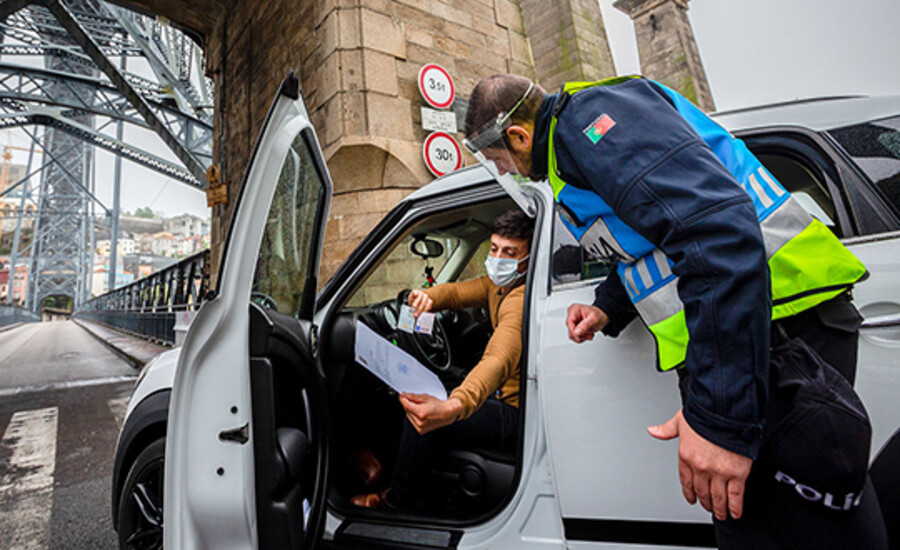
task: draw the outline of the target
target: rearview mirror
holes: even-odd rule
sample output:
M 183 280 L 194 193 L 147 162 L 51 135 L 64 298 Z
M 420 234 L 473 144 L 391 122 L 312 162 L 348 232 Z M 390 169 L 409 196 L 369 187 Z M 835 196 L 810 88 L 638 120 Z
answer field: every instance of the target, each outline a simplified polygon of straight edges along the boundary
M 416 235 L 410 246 L 410 251 L 414 254 L 424 259 L 440 257 L 444 252 L 444 246 L 437 240 L 427 238 L 423 235 Z

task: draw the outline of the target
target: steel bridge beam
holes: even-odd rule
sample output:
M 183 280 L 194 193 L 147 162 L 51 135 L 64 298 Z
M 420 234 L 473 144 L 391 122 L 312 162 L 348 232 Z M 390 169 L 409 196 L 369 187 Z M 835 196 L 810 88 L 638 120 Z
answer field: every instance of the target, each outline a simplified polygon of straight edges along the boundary
M 0 6 L 0 21 L 7 19 L 11 15 L 32 3 L 32 0 L 5 0 Z
M 107 85 L 95 78 L 46 69 L 0 64 L 0 104 L 12 109 L 12 102 L 17 102 L 24 109 L 23 102 L 48 104 L 111 118 L 148 128 L 148 124 L 136 111 L 117 88 Z M 211 162 L 212 127 L 204 121 L 190 116 L 159 101 L 147 101 L 179 142 L 207 168 Z M 53 90 L 64 89 L 72 93 L 54 94 Z
M 152 32 L 143 28 L 133 14 L 124 9 L 112 7 L 113 13 L 119 22 L 144 53 L 153 71 L 158 75 L 160 79 L 171 84 L 178 92 L 178 98 L 187 103 L 198 115 L 202 113 L 204 106 L 200 97 L 190 84 L 184 65 L 186 61 L 182 59 L 172 60 L 165 54 L 158 37 Z M 164 61 L 178 65 L 178 75 L 173 71 Z
M 57 112 L 49 110 L 30 111 L 0 115 L 0 129 L 36 125 L 55 128 L 81 139 L 89 143 L 153 170 L 171 178 L 196 187 L 201 187 L 196 179 L 182 167 L 145 151 L 101 133 L 90 127 L 68 119 Z
M 104 4 L 95 1 L 79 3 L 83 9 L 69 8 L 72 15 L 76 17 L 102 48 L 113 48 L 114 55 L 119 56 L 128 51 L 134 53 L 139 51 L 118 23 L 107 11 Z M 67 31 L 55 17 L 46 8 L 47 0 L 34 0 L 29 3 L 30 9 L 15 14 L 4 22 L 4 28 L 21 31 L 14 35 L 21 40 L 31 44 L 48 43 L 47 35 L 67 36 Z M 74 4 L 79 0 L 69 0 L 69 4 Z
M 0 55 L 42 56 L 52 71 L 0 65 L 0 127 L 39 125 L 49 129 L 43 134 L 45 160 L 37 171 L 42 174 L 36 212 L 25 208 L 28 197 L 23 192 L 17 209 L 0 213 L 21 219 L 34 216 L 33 240 L 26 248 L 31 250 L 31 274 L 27 302 L 33 309 L 49 294 L 68 294 L 78 306 L 89 293 L 90 264 L 87 243 L 93 241 L 94 216 L 93 175 L 93 150 L 84 145 L 98 146 L 189 185 L 204 188 L 205 169 L 211 161 L 211 110 L 209 81 L 200 74 L 200 88 L 194 87 L 194 72 L 203 66 L 192 42 L 169 27 L 97 0 L 0 0 Z M 105 125 L 125 122 L 153 130 L 188 169 L 101 133 Z M 126 72 L 123 59 L 138 56 L 148 61 L 156 80 Z M 99 130 L 94 128 L 93 117 L 105 119 Z M 112 63 L 116 58 L 123 60 L 121 69 Z M 37 144 L 36 130 L 29 134 Z M 27 190 L 28 174 L 22 187 Z
M 91 37 L 67 7 L 57 0 L 46 0 L 48 8 L 68 32 L 70 36 L 85 51 L 140 114 L 149 125 L 184 164 L 197 181 L 201 187 L 206 187 L 205 176 L 205 168 L 194 155 L 181 144 L 178 139 L 158 117 L 149 104 L 142 96 L 138 94 L 119 70 L 104 54 L 97 42 Z

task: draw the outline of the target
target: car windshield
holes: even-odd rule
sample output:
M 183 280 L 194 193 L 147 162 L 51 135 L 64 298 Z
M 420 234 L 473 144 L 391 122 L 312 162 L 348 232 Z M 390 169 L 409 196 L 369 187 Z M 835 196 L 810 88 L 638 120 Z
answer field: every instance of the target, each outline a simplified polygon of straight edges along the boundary
M 900 215 L 900 116 L 892 117 L 834 129 L 828 132 L 847 152 L 859 167 L 865 173 Z
M 489 251 L 490 225 L 499 215 L 513 207 L 512 202 L 504 199 L 473 207 L 466 207 L 424 218 L 406 231 L 403 236 L 395 240 L 365 277 L 346 304 L 350 307 L 362 307 L 395 298 L 400 290 L 421 288 L 434 284 L 472 279 L 484 275 L 484 263 Z M 423 256 L 426 242 L 440 247 Z
M 348 306 L 365 306 L 395 297 L 399 290 L 406 288 L 420 288 L 428 284 L 428 277 L 436 278 L 441 272 L 448 261 L 457 251 L 462 241 L 454 236 L 415 233 L 402 238 L 375 270 L 367 278 Z M 422 237 L 441 244 L 443 249 L 435 256 L 426 258 L 416 254 L 412 249 L 413 244 Z

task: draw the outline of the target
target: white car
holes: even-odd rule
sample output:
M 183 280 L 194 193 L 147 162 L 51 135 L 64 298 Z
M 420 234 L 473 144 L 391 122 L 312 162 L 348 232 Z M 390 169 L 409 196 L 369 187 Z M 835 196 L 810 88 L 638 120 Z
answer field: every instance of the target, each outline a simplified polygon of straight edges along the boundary
M 361 321 L 415 355 L 452 388 L 480 357 L 491 326 L 480 310 L 440 313 L 432 337 L 397 332 L 398 290 L 422 287 L 428 267 L 438 283 L 480 276 L 491 220 L 516 205 L 480 166 L 461 170 L 415 191 L 384 218 L 318 294 L 317 272 L 332 186 L 295 77 L 286 78 L 267 118 L 240 195 L 219 272 L 217 294 L 199 309 L 182 348 L 161 355 L 141 372 L 118 443 L 113 484 L 113 516 L 123 548 L 223 549 L 236 548 L 634 548 L 714 547 L 710 514 L 683 501 L 676 469 L 677 443 L 652 440 L 644 428 L 668 420 L 680 406 L 675 374 L 658 374 L 649 332 L 634 322 L 617 339 L 599 338 L 579 346 L 568 340 L 564 320 L 569 303 L 593 301 L 593 288 L 609 268 L 590 260 L 555 216 L 551 187 L 540 183 L 529 188 L 537 213 L 525 303 L 518 452 L 506 455 L 482 449 L 453 449 L 433 470 L 434 508 L 407 512 L 354 508 L 349 498 L 365 490 L 347 457 L 353 449 L 370 448 L 389 466 L 403 419 L 395 393 L 353 361 L 355 326 Z M 881 488 L 897 484 L 900 415 L 900 293 L 896 282 L 900 256 L 900 97 L 823 100 L 720 114 L 717 119 L 737 134 L 812 213 L 827 223 L 866 264 L 872 276 L 854 290 L 856 303 L 867 320 L 861 336 L 857 387 L 874 423 L 872 476 Z M 886 490 L 882 501 L 893 529 L 899 524 L 897 494 Z

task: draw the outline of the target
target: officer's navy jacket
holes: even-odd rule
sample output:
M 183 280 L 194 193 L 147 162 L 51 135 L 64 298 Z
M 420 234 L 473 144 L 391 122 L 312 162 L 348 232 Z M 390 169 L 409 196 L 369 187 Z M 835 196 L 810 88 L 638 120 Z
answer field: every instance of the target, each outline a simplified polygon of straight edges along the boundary
M 531 175 L 546 175 L 550 121 L 555 109 L 557 122 L 553 138 L 559 177 L 569 185 L 596 192 L 623 222 L 665 253 L 673 263 L 672 272 L 679 277 L 678 294 L 683 303 L 690 340 L 684 366 L 689 375 L 683 394 L 683 413 L 690 426 L 703 437 L 727 449 L 755 459 L 758 450 L 767 393 L 769 337 L 771 302 L 767 261 L 761 231 L 751 198 L 679 111 L 672 97 L 659 85 L 643 78 L 614 85 L 588 88 L 573 95 L 547 95 L 536 118 Z M 611 318 L 604 332 L 613 337 L 637 315 L 615 271 L 597 287 L 595 303 Z M 588 138 L 588 129 L 604 114 L 616 124 L 598 140 Z

